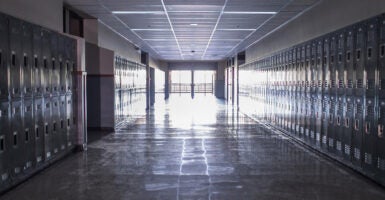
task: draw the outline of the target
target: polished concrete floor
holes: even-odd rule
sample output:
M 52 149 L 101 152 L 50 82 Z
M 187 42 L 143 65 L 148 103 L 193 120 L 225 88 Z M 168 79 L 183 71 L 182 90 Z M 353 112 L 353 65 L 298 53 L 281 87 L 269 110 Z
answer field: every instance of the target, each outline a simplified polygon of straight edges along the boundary
M 126 122 L 120 124 L 116 132 L 95 140 L 90 144 L 87 152 L 78 153 L 67 158 L 44 171 L 8 193 L 0 199 L 37 199 L 41 200 L 50 199 L 87 199 L 91 200 L 104 199 L 137 199 L 141 200 L 160 199 L 170 200 L 175 199 L 208 199 L 236 199 L 270 199 L 274 200 L 285 199 L 324 200 L 385 199 L 385 190 L 351 171 L 302 148 L 284 136 L 269 130 L 238 113 L 221 101 L 209 96 L 197 96 L 193 101 L 187 96 L 174 95 L 166 104 L 160 101 L 149 114 L 128 117 Z

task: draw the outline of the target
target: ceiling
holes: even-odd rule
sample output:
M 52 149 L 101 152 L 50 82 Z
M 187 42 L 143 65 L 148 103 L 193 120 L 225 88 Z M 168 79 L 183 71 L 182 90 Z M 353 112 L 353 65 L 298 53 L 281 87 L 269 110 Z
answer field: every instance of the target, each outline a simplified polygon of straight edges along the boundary
M 96 18 L 115 31 L 156 58 L 164 60 L 221 60 L 247 48 L 251 44 L 260 39 L 316 3 L 321 0 L 65 0 L 69 5 Z

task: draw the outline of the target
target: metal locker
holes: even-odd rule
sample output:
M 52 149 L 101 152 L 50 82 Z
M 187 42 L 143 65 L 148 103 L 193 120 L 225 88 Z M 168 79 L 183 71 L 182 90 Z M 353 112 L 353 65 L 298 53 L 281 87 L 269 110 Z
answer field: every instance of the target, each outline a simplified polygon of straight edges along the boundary
M 346 95 L 345 94 L 345 42 L 346 44 L 345 37 L 345 31 L 343 30 L 337 34 L 337 53 L 336 65 L 337 91 L 337 95 L 342 96 Z
M 41 98 L 35 98 L 34 101 L 34 130 L 35 136 L 34 134 L 35 140 L 35 161 L 36 165 L 41 165 L 44 161 L 45 150 L 44 137 L 45 120 L 44 119 L 44 103 L 43 98 L 39 97 Z
M 24 170 L 27 170 L 31 168 L 35 162 L 35 139 L 34 135 L 35 135 L 34 111 L 33 104 L 33 100 L 31 99 L 24 99 L 23 104 L 23 108 L 24 128 L 22 134 L 22 139 L 23 137 L 22 143 L 24 143 L 24 149 L 23 156 L 25 157 L 24 164 Z
M 44 74 L 42 58 L 42 49 L 41 51 L 42 45 L 42 34 L 41 27 L 37 26 L 33 26 L 32 35 L 32 54 L 31 58 L 30 65 L 32 65 L 33 72 L 32 76 L 32 80 L 34 87 L 34 97 L 42 97 L 44 90 L 44 79 Z
M 51 56 L 50 60 L 51 64 L 51 77 L 50 75 L 51 83 L 51 94 L 55 96 L 58 96 L 60 91 L 59 86 L 60 88 L 60 71 L 59 67 L 60 61 L 58 57 L 58 34 L 54 32 L 51 32 L 50 39 L 50 46 Z
M 9 49 L 8 40 L 9 42 L 8 31 L 8 24 L 8 18 L 4 15 L 0 14 L 0 39 L 1 37 L 0 44 L 0 100 L 4 100 L 5 101 L 9 99 L 10 74 L 8 61 Z
M 378 55 L 378 38 L 379 36 L 378 31 L 379 21 L 378 23 L 378 18 L 374 18 L 374 19 L 368 21 L 367 24 L 366 43 L 365 64 L 364 71 L 365 69 L 366 81 L 366 88 L 365 93 L 366 97 L 372 98 L 376 95 L 377 91 L 378 83 L 377 73 Z
M 68 57 L 66 56 L 65 47 L 66 38 L 64 36 L 60 35 L 58 37 L 58 44 L 57 42 L 58 48 L 58 63 L 59 81 L 59 91 L 60 95 L 62 95 L 66 94 L 67 89 L 66 84 L 66 77 L 67 69 L 66 65 L 68 64 L 69 65 Z
M 365 107 L 363 130 L 364 134 L 363 135 L 363 145 L 362 149 L 363 155 L 363 166 L 365 170 L 374 171 L 376 171 L 375 170 L 377 166 L 377 160 L 374 158 L 377 158 L 376 151 L 376 140 L 378 139 L 377 135 L 377 131 L 376 127 L 378 123 L 377 116 L 378 116 L 375 109 L 376 103 L 374 98 L 366 98 Z
M 354 99 L 354 113 L 352 125 L 353 125 L 352 143 L 352 147 L 351 152 L 352 150 L 352 160 L 353 164 L 359 167 L 363 166 L 362 165 L 362 151 L 363 129 L 364 125 L 363 121 L 364 113 L 364 98 L 362 97 L 357 97 L 357 95 Z
M 23 73 L 23 69 L 21 65 L 22 55 L 22 45 L 21 41 L 22 35 L 22 21 L 19 20 L 14 18 L 10 18 L 9 21 L 9 43 L 10 47 L 9 50 L 9 55 L 11 82 L 10 91 L 11 89 L 11 98 L 20 98 L 22 97 L 23 85 L 22 75 Z
M 23 168 L 25 163 L 26 157 L 24 153 L 24 152 L 28 151 L 25 148 L 24 141 L 25 143 L 24 130 L 23 105 L 21 100 L 16 100 L 11 102 L 11 131 L 7 133 L 11 139 L 11 147 L 9 147 L 9 155 L 12 159 L 10 161 L 10 173 L 11 177 L 17 176 L 19 174 L 23 171 Z
M 384 133 L 385 121 L 385 99 L 380 99 L 379 102 L 379 116 L 377 128 L 376 133 L 377 138 L 376 143 L 376 151 L 377 159 L 376 157 L 377 165 L 377 171 L 378 169 L 377 175 L 380 177 L 385 177 L 385 137 Z
M 60 145 L 61 141 L 60 132 L 61 127 L 60 126 L 60 98 L 59 96 L 55 96 L 51 98 L 51 120 L 52 128 L 53 146 L 53 153 L 54 155 L 58 153 L 60 150 Z
M 6 101 L 4 102 L 0 102 L 0 186 L 7 183 L 9 179 L 9 175 L 11 168 L 10 162 L 11 158 L 10 156 L 10 152 L 12 149 L 12 144 L 10 132 L 10 118 L 11 110 L 10 103 Z
M 73 99 L 72 95 L 66 95 L 66 111 L 67 129 L 67 139 L 68 143 L 67 145 L 68 147 L 72 147 L 75 143 L 76 139 L 76 120 L 73 114 L 74 105 L 73 103 Z
M 330 38 L 330 55 L 329 64 L 330 76 L 330 80 L 329 82 L 330 86 L 329 95 L 336 95 L 337 91 L 337 83 L 336 85 L 337 79 L 337 66 L 336 62 L 337 46 L 337 41 L 335 36 L 333 34 Z
M 344 95 L 338 95 L 337 94 L 336 115 L 334 122 L 334 132 L 335 146 L 336 152 L 337 154 L 342 156 L 343 155 L 343 151 L 344 145 L 342 141 L 343 141 L 343 133 L 344 129 L 343 120 L 345 119 L 346 107 L 346 100 Z
M 365 95 L 366 83 L 366 81 L 364 81 L 365 57 L 363 51 L 364 53 L 366 49 L 365 40 L 365 33 L 366 31 L 365 24 L 359 24 L 355 29 L 355 53 L 354 57 L 355 67 L 356 81 L 355 86 L 354 93 L 357 97 L 361 97 Z
M 347 96 L 351 96 L 353 95 L 354 83 L 356 82 L 355 75 L 353 53 L 354 55 L 354 40 L 355 42 L 354 33 L 354 29 L 352 28 L 348 28 L 346 32 L 346 47 L 344 55 L 345 55 L 345 67 L 346 77 L 345 82 L 346 80 L 345 95 Z
M 335 152 L 335 141 L 336 129 L 335 124 L 337 101 L 336 97 L 334 95 L 330 95 L 329 98 L 329 114 L 328 119 L 329 123 L 328 128 L 328 139 L 327 137 L 328 143 L 328 151 L 331 152 Z
M 43 95 L 46 97 L 50 97 L 52 88 L 51 85 L 51 77 L 52 65 L 51 67 L 52 61 L 50 43 L 50 41 L 51 31 L 42 28 L 41 36 L 42 48 L 42 59 L 41 64 L 43 71 L 42 69 L 44 79 L 42 80 L 42 84 L 44 87 Z
M 23 88 L 22 92 L 24 97 L 32 97 L 33 93 L 34 87 L 32 76 L 33 75 L 32 60 L 32 41 L 33 43 L 32 36 L 33 36 L 32 25 L 26 22 L 22 22 L 21 44 L 22 44 L 21 64 L 23 72 Z
M 379 108 L 378 115 L 377 136 L 378 138 L 376 143 L 377 167 L 378 171 L 376 175 L 379 177 L 385 177 L 385 137 L 384 133 L 385 121 L 385 91 L 384 93 L 385 85 L 385 16 L 382 16 L 380 21 L 379 42 L 379 48 L 378 52 L 379 60 L 378 68 L 379 74 L 379 88 L 377 96 L 378 96 L 378 110 Z
M 346 96 L 346 106 L 345 115 L 342 122 L 343 130 L 342 140 L 343 146 L 343 155 L 345 159 L 350 161 L 351 160 L 352 152 L 352 139 L 353 129 L 353 125 L 354 117 L 353 119 L 354 113 L 354 97 L 352 96 Z
M 52 105 L 51 104 L 51 98 L 49 97 L 45 97 L 43 100 L 43 106 L 44 104 L 43 110 L 44 114 L 44 127 L 43 131 L 44 137 L 44 161 L 47 161 L 52 159 L 53 153 L 53 147 L 54 149 L 53 142 L 52 124 L 51 109 Z
M 60 119 L 59 126 L 60 132 L 59 130 L 60 138 L 60 150 L 63 151 L 67 148 L 68 141 L 67 134 L 68 125 L 67 124 L 67 116 L 66 112 L 67 106 L 66 96 L 65 95 L 61 95 L 63 96 L 60 96 Z

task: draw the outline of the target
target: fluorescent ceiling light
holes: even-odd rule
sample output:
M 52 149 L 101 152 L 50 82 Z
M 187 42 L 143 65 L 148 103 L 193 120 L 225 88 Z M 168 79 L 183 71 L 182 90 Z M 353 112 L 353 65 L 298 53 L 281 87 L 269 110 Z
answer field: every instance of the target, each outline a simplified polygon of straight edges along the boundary
M 256 12 L 240 11 L 225 11 L 224 14 L 266 14 L 273 15 L 278 13 L 276 12 Z
M 162 11 L 112 11 L 113 14 L 164 14 L 164 12 Z
M 199 25 L 195 23 L 191 23 L 190 26 L 197 26 Z
M 223 31 L 254 31 L 257 29 L 218 29 L 216 30 Z
M 171 29 L 159 29 L 153 28 L 155 29 L 148 28 L 150 29 L 130 29 L 133 31 L 171 31 Z
M 183 10 L 176 10 L 174 11 L 168 10 L 169 13 L 218 13 L 221 11 L 198 11 L 200 10 L 196 11 L 198 10 L 193 11 Z

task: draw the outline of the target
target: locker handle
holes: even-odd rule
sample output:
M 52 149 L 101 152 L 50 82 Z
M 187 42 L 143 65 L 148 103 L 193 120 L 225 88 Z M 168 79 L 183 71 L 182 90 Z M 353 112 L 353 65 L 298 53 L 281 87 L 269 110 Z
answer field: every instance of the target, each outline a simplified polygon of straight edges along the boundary
M 337 116 L 337 125 L 340 126 L 340 116 Z
M 383 138 L 383 135 L 384 125 L 380 124 L 378 126 L 378 137 Z
M 357 132 L 359 129 L 359 120 L 356 119 L 355 121 L 354 128 Z
M 370 46 L 367 50 L 367 56 L 369 60 L 372 56 L 372 49 Z
M 345 125 L 348 129 L 349 127 L 349 118 L 346 118 L 345 121 Z
M 385 44 L 382 44 L 380 48 L 380 56 L 383 57 L 384 57 L 385 53 Z
M 365 133 L 368 134 L 370 133 L 370 124 L 371 123 L 367 122 L 365 124 Z

